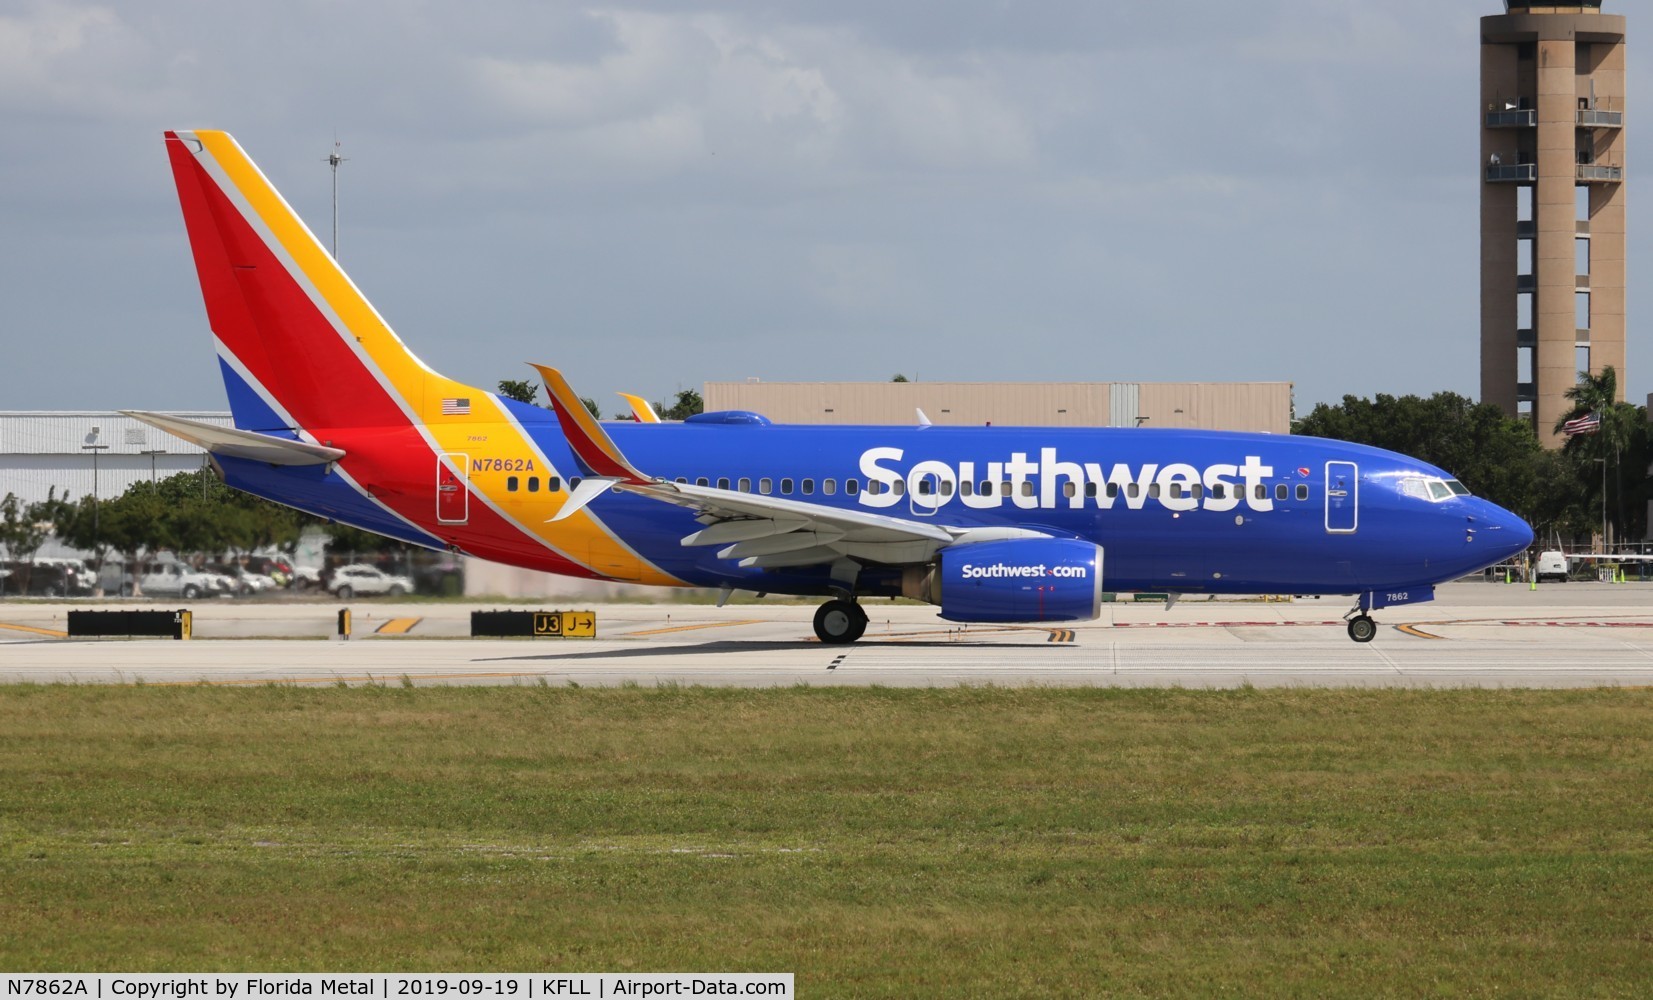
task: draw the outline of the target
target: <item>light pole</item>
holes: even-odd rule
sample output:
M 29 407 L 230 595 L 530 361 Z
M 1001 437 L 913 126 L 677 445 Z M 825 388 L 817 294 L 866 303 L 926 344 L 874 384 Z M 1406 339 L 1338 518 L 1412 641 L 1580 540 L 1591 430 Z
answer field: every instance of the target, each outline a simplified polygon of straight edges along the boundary
M 109 449 L 108 445 L 96 443 L 101 429 L 94 426 L 87 440 L 81 447 L 91 452 L 92 456 L 94 476 L 93 502 L 94 508 L 94 530 L 93 539 L 95 548 L 100 536 L 100 524 L 101 502 L 99 495 L 99 467 L 98 458 L 100 451 Z
M 152 488 L 157 484 L 156 457 L 160 454 L 165 453 L 165 449 L 149 449 L 139 453 L 150 456 L 152 477 L 151 476 Z
M 1601 553 L 1605 554 L 1607 550 L 1607 511 L 1606 488 L 1606 475 L 1607 461 L 1604 457 L 1592 460 L 1602 465 L 1602 479 L 1601 500 L 1602 514 Z

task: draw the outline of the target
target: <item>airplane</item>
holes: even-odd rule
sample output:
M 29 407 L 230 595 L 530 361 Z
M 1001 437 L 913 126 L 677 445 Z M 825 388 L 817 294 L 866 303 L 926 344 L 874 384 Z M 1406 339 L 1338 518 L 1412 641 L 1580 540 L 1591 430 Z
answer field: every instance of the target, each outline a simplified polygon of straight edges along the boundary
M 537 364 L 553 408 L 523 404 L 444 377 L 415 357 L 232 137 L 221 131 L 166 131 L 166 145 L 235 427 L 223 428 L 157 413 L 127 412 L 206 449 L 218 474 L 231 486 L 316 515 L 419 545 L 573 577 L 665 586 L 822 597 L 812 628 L 821 643 L 854 643 L 867 629 L 866 599 L 905 596 L 935 605 L 942 620 L 967 623 L 1072 622 L 1098 618 L 1105 591 L 1182 595 L 1348 595 L 1355 604 L 1344 617 L 1350 639 L 1367 643 L 1377 633 L 1372 610 L 1433 599 L 1435 586 L 1499 562 L 1532 544 L 1529 525 L 1424 462 L 1376 448 L 1318 438 L 1175 429 L 942 426 L 777 425 L 752 411 L 709 412 L 679 422 L 594 419 L 557 368 Z

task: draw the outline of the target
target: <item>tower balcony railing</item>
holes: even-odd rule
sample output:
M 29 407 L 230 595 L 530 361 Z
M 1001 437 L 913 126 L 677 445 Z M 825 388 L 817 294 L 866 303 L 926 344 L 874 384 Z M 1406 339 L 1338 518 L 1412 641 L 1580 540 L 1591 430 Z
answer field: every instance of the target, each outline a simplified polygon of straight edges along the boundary
M 1488 182 L 1524 183 L 1537 181 L 1537 163 L 1523 163 L 1503 164 L 1487 165 L 1485 176 Z
M 1622 167 L 1615 165 L 1589 164 L 1578 164 L 1576 168 L 1575 180 L 1587 182 L 1607 182 L 1616 183 L 1622 181 Z
M 1490 110 L 1486 113 L 1485 122 L 1487 128 L 1509 128 L 1532 127 L 1536 125 L 1536 109 L 1509 109 L 1507 110 Z
M 1623 124 L 1623 111 L 1587 110 L 1578 110 L 1576 113 L 1578 125 L 1582 127 L 1593 127 L 1620 128 Z

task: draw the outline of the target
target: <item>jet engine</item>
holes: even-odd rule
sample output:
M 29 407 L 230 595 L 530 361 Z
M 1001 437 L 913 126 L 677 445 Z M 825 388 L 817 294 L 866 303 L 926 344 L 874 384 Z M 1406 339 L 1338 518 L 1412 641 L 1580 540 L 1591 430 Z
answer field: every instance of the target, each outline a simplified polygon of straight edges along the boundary
M 940 617 L 952 621 L 990 623 L 1079 621 L 1097 618 L 1101 608 L 1103 549 L 1091 542 L 1074 539 L 1024 538 L 960 544 L 941 550 L 936 561 L 927 566 L 910 568 L 903 574 L 903 595 L 940 606 Z

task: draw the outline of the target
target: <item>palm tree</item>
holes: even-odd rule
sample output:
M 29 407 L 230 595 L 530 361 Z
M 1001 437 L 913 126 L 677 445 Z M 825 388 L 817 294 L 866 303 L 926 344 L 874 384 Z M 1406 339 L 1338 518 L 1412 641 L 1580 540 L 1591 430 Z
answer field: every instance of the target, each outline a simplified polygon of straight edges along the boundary
M 1606 478 L 1606 464 L 1612 462 L 1614 480 L 1620 476 L 1619 459 L 1632 445 L 1642 416 L 1638 407 L 1619 401 L 1616 371 L 1613 366 L 1605 366 L 1599 374 L 1593 375 L 1586 371 L 1578 371 L 1578 382 L 1566 391 L 1565 396 L 1574 403 L 1574 407 L 1557 421 L 1554 430 L 1560 434 L 1568 421 L 1593 413 L 1600 414 L 1600 430 L 1593 434 L 1575 434 L 1566 440 L 1562 450 L 1577 461 L 1581 481 L 1596 489 L 1595 461 L 1603 462 L 1602 481 Z M 1623 514 L 1622 509 L 1623 485 L 1618 483 L 1619 509 L 1613 522 L 1622 537 Z

